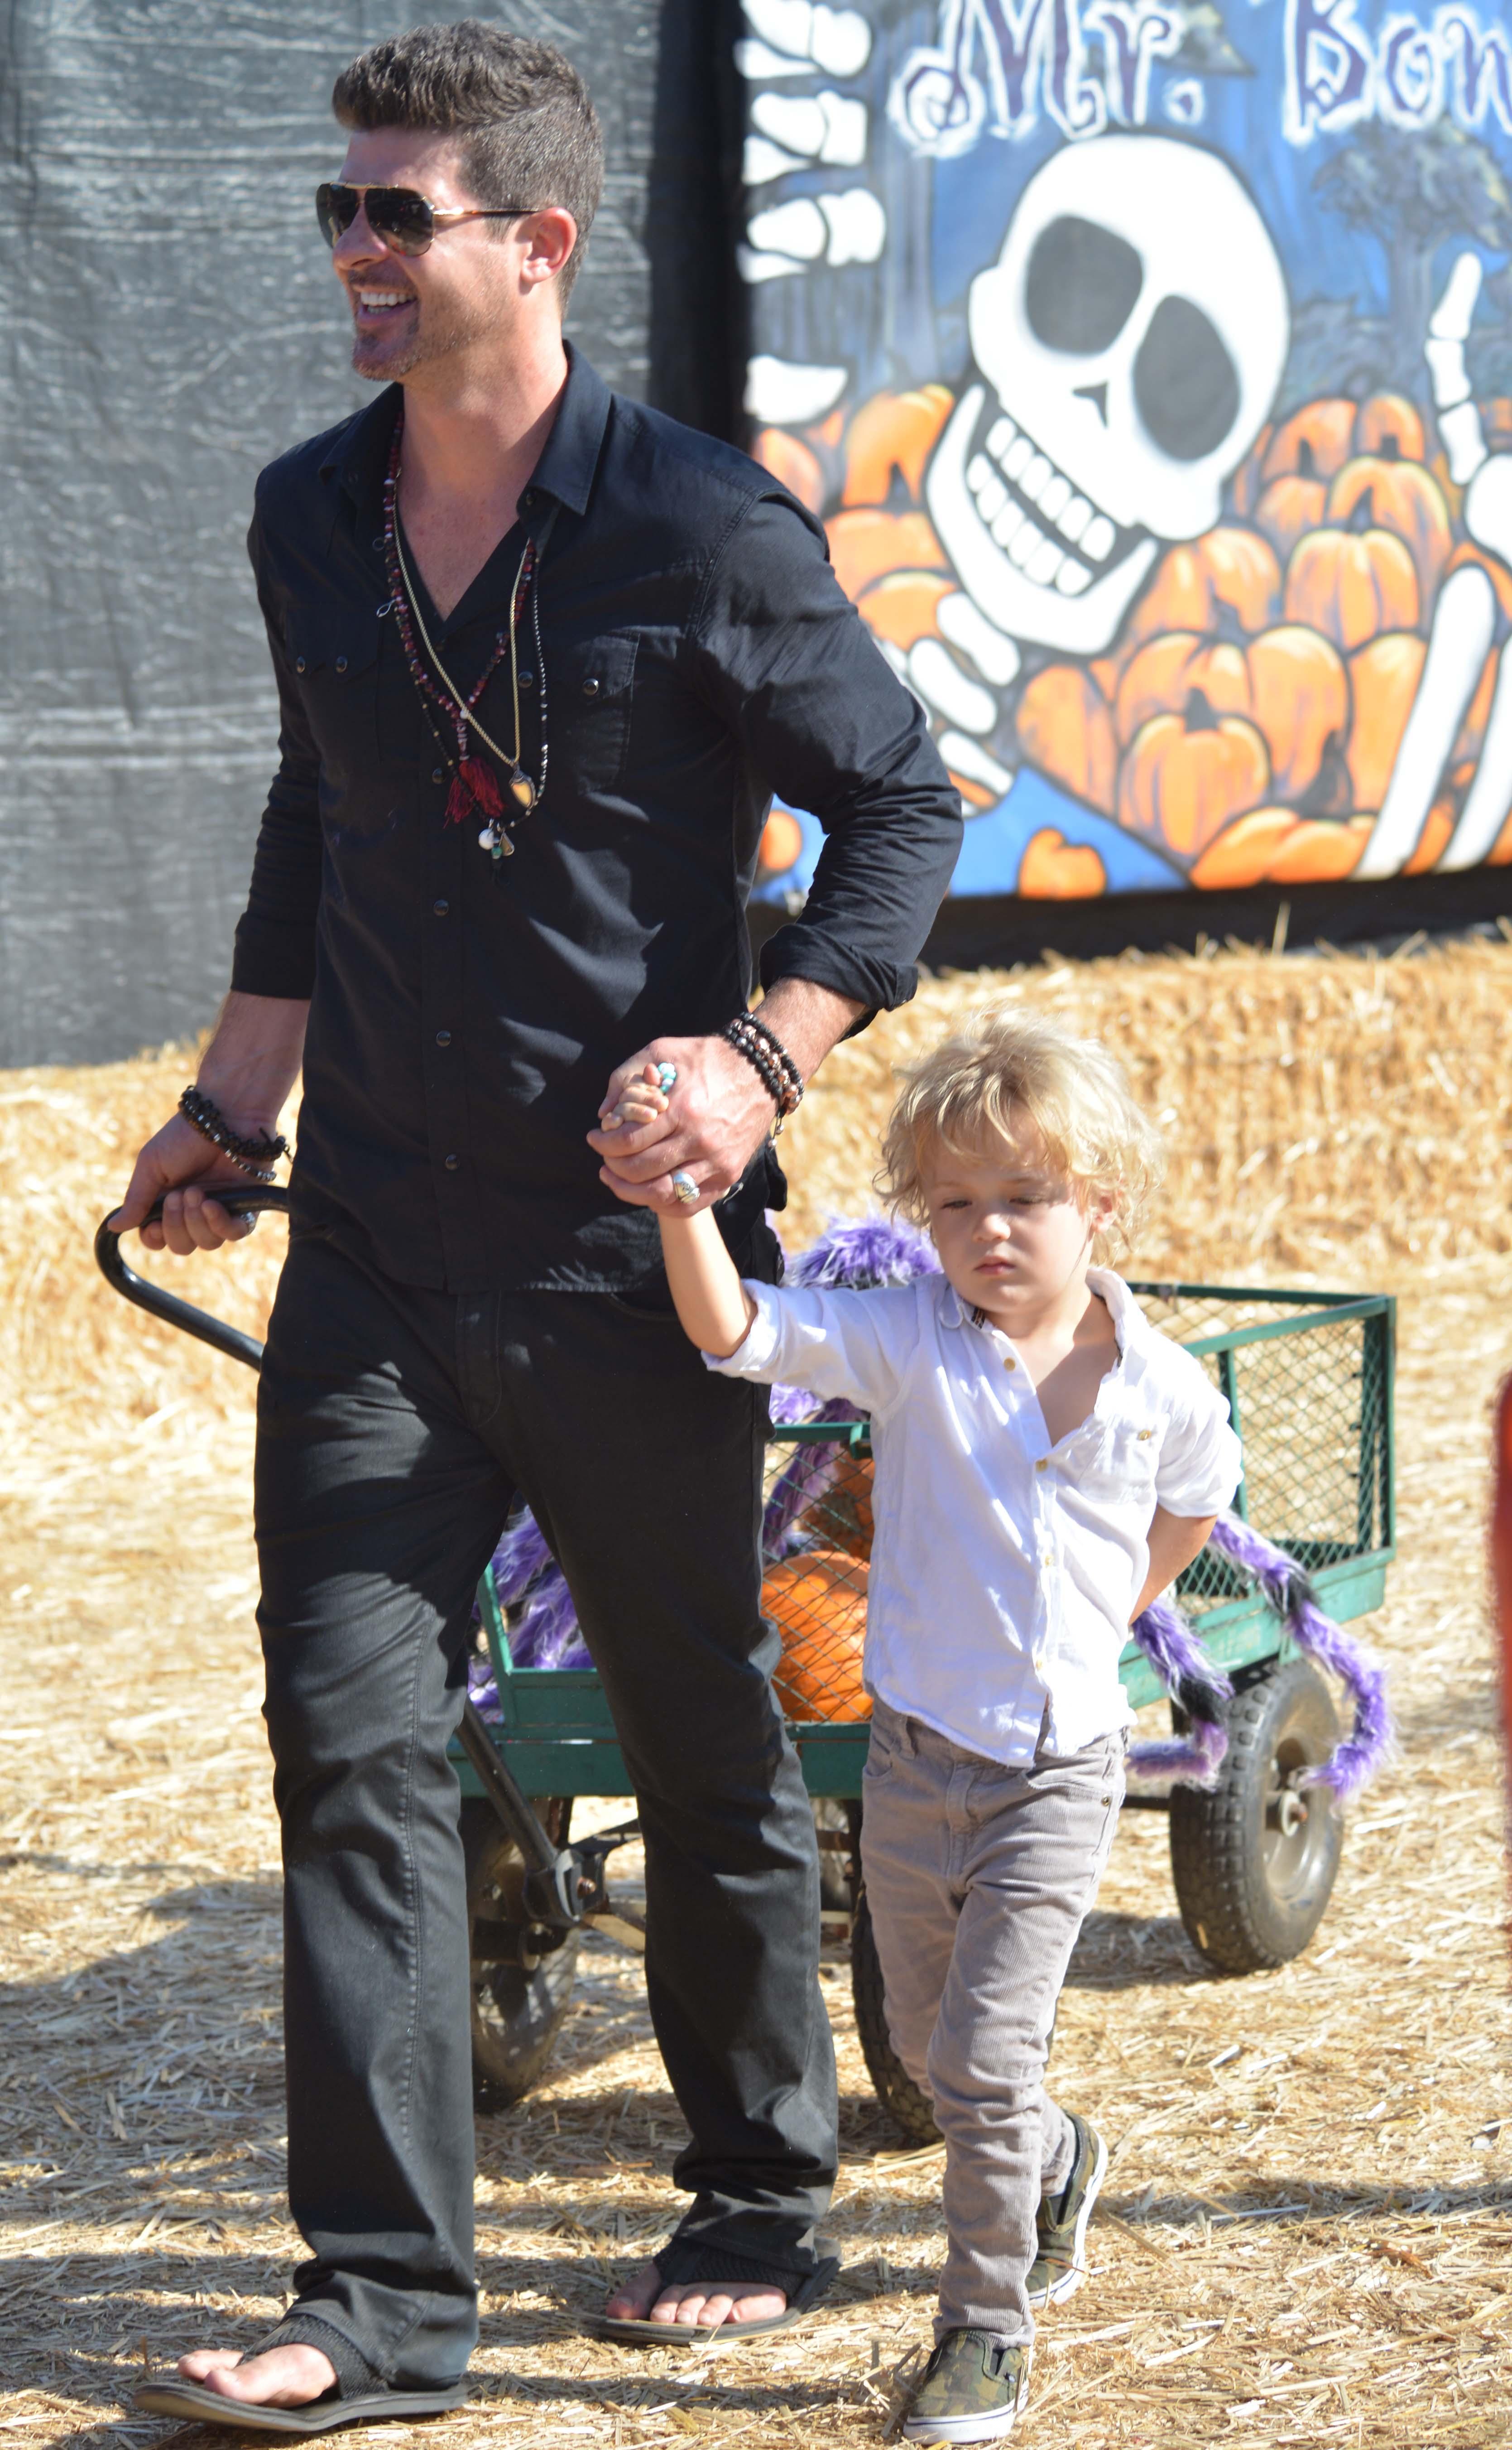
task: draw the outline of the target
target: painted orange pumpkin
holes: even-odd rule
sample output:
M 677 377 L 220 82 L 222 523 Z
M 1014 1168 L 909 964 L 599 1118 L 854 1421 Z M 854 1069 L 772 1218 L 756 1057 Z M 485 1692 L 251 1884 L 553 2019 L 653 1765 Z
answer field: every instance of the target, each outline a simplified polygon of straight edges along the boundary
M 825 483 L 817 457 L 803 440 L 779 428 L 766 428 L 756 438 L 752 456 L 812 512 L 820 512 L 824 498 Z
M 864 591 L 857 607 L 871 632 L 906 652 L 921 637 L 937 635 L 937 610 L 941 597 L 955 591 L 955 580 L 934 572 L 894 571 Z
M 1300 446 L 1301 460 L 1296 474 L 1275 477 L 1262 492 L 1255 509 L 1255 518 L 1285 565 L 1302 535 L 1325 523 L 1328 485 L 1316 473 L 1310 442 L 1304 438 Z
M 1353 446 L 1357 412 L 1355 402 L 1343 399 L 1324 399 L 1309 402 L 1278 425 L 1262 462 L 1262 479 L 1267 484 L 1278 477 L 1301 473 L 1302 444 L 1307 443 L 1315 473 L 1326 479 L 1334 476 L 1347 460 Z
M 1035 675 L 1023 691 L 1015 719 L 1018 737 L 1025 759 L 1088 806 L 1108 816 L 1114 809 L 1117 751 L 1111 710 L 1086 670 L 1076 665 L 1050 665 Z
M 1251 699 L 1247 710 L 1267 743 L 1275 792 L 1283 799 L 1300 798 L 1316 785 L 1328 743 L 1344 739 L 1349 721 L 1348 680 L 1343 661 L 1329 640 L 1310 627 L 1280 624 L 1251 641 L 1246 655 Z
M 1250 689 L 1244 647 L 1222 640 L 1207 640 L 1188 631 L 1159 635 L 1141 647 L 1126 667 L 1118 688 L 1115 708 L 1115 729 L 1119 741 L 1126 747 L 1145 723 L 1158 713 L 1181 711 L 1193 689 L 1200 690 L 1218 713 L 1250 714 Z
M 896 471 L 914 501 L 921 497 L 924 467 L 954 403 L 952 392 L 939 383 L 900 394 L 882 393 L 868 399 L 852 418 L 844 442 L 845 470 L 843 497 L 845 506 L 887 504 Z
M 1097 897 L 1106 890 L 1106 873 L 1101 857 L 1093 846 L 1069 844 L 1058 829 L 1045 826 L 1031 836 L 1022 854 L 1016 890 L 1023 898 L 1068 900 Z
M 1358 533 L 1326 528 L 1303 537 L 1293 552 L 1287 573 L 1285 605 L 1286 621 L 1312 626 L 1347 652 L 1384 632 L 1416 627 L 1420 599 L 1415 565 L 1402 538 L 1376 528 Z
M 944 569 L 946 558 L 928 516 L 921 512 L 892 513 L 879 508 L 842 510 L 825 525 L 831 560 L 843 590 L 854 602 L 872 584 L 893 571 Z
M 1158 715 L 1143 725 L 1125 757 L 1119 782 L 1118 817 L 1128 830 L 1153 843 L 1184 865 L 1196 860 L 1231 819 L 1267 800 L 1270 771 L 1264 740 L 1254 726 L 1238 717 L 1217 715 L 1200 690 L 1192 690 L 1183 713 Z
M 1407 721 L 1420 683 L 1427 648 L 1416 633 L 1397 632 L 1376 636 L 1348 658 L 1354 714 L 1348 733 L 1347 752 L 1354 809 L 1377 813 L 1383 805 Z
M 1359 533 L 1381 529 L 1401 538 L 1411 554 L 1418 579 L 1420 602 L 1427 606 L 1436 593 L 1454 545 L 1447 505 L 1432 474 L 1413 460 L 1368 457 L 1350 460 L 1329 486 L 1327 515 L 1330 524 L 1352 527 Z
M 770 1567 L 763 1583 L 762 1606 L 780 1631 L 784 1652 L 774 1677 L 774 1690 L 785 1716 L 802 1721 L 853 1721 L 870 1718 L 872 1705 L 862 1685 L 867 1566 L 840 1549 L 813 1549 Z
M 1267 422 L 1232 478 L 1231 490 L 1233 510 L 1238 517 L 1245 519 L 1253 517 L 1264 484 L 1263 466 L 1274 431 L 1273 423 Z
M 1335 881 L 1353 872 L 1373 826 L 1373 817 L 1362 813 L 1339 822 L 1303 819 L 1276 850 L 1268 872 L 1270 882 L 1293 885 Z
M 1125 635 L 1132 642 L 1176 631 L 1203 632 L 1216 630 L 1226 610 L 1245 632 L 1258 632 L 1276 617 L 1281 583 L 1280 566 L 1267 538 L 1248 529 L 1222 524 L 1190 544 L 1173 546 L 1159 563 L 1149 588 L 1136 604 Z
M 798 819 L 791 811 L 778 807 L 771 811 L 763 831 L 758 854 L 759 869 L 768 876 L 785 873 L 796 864 L 803 847 L 803 832 Z
M 1354 454 L 1422 462 L 1426 457 L 1426 439 L 1422 418 L 1414 404 L 1401 394 L 1386 392 L 1370 396 L 1362 403 L 1355 420 L 1352 441 Z
M 1277 849 L 1302 822 L 1294 809 L 1273 806 L 1250 810 L 1227 826 L 1209 846 L 1190 871 L 1190 883 L 1203 890 L 1231 889 L 1250 886 L 1266 879 Z

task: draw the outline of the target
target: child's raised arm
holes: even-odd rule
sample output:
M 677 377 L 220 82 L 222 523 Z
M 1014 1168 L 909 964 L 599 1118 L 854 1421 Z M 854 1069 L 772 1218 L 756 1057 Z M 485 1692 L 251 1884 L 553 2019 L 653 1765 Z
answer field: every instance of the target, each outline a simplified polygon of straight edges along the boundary
M 700 1350 L 725 1359 L 743 1344 L 756 1311 L 725 1245 L 711 1209 L 686 1218 L 658 1212 L 665 1267 L 680 1323 Z

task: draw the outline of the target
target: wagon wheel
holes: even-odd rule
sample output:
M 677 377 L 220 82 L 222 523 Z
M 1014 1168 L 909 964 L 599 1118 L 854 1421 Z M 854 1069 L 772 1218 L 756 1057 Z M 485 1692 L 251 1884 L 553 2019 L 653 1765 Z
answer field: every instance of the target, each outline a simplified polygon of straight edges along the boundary
M 570 2004 L 581 1935 L 574 1932 L 552 1952 L 539 1955 L 529 1946 L 520 1896 L 522 1859 L 486 1800 L 467 1798 L 460 1806 L 471 1941 L 471 2021 L 475 2099 L 479 2109 L 499 2109 L 520 2099 L 543 2073 Z M 535 1799 L 535 1811 L 556 1845 L 566 1845 L 572 1799 Z
M 1241 1974 L 1275 1967 L 1301 1954 L 1320 1924 L 1332 1891 L 1343 1845 L 1343 1815 L 1328 1788 L 1301 1786 L 1299 1774 L 1327 1760 L 1338 1739 L 1338 1724 L 1329 1690 L 1306 1660 L 1267 1660 L 1236 1682 L 1236 1692 L 1224 1712 L 1230 1747 L 1212 1792 L 1178 1785 L 1172 1792 L 1170 1822 L 1173 1873 L 1181 1920 L 1198 1951 L 1221 1973 Z
M 882 1976 L 866 1896 L 863 1889 L 858 1899 L 851 1934 L 852 1989 L 858 2033 L 865 2063 L 880 2101 L 913 2144 L 934 2145 L 941 2141 L 929 2098 L 907 2074 L 888 2037 L 884 2015 Z

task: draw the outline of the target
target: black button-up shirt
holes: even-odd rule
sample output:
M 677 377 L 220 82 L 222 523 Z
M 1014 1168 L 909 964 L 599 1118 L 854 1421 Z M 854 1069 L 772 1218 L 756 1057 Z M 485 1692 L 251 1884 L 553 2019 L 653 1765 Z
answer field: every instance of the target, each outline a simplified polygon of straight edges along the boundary
M 478 846 L 479 821 L 445 822 L 451 771 L 403 657 L 381 554 L 382 485 L 399 399 L 397 389 L 263 471 L 249 541 L 281 696 L 281 749 L 237 942 L 233 986 L 253 995 L 312 999 L 294 1185 L 296 1215 L 355 1245 L 397 1281 L 455 1291 L 625 1288 L 658 1264 L 655 1216 L 613 1198 L 585 1140 L 612 1067 L 655 1036 L 715 1033 L 746 1002 L 750 981 L 744 907 L 773 788 L 820 818 L 828 839 L 804 912 L 763 948 L 762 978 L 804 977 L 876 1008 L 901 1004 L 960 846 L 960 809 L 917 706 L 877 651 L 829 569 L 820 524 L 747 457 L 610 392 L 575 353 L 556 419 L 513 529 L 445 622 L 420 593 L 427 629 L 450 674 L 467 691 L 495 651 L 526 537 L 546 538 L 533 607 L 518 630 L 524 768 L 546 787 L 499 862 Z M 769 1148 L 720 1215 L 732 1241 L 785 1191 Z M 493 738 L 513 745 L 507 658 L 477 708 Z

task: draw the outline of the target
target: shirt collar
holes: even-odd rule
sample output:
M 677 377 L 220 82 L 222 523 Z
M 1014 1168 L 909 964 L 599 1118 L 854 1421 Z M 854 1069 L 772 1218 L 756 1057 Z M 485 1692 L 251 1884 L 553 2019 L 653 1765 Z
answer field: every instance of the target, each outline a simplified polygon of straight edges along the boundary
M 569 372 L 552 427 L 527 490 L 548 495 L 579 516 L 586 511 L 608 422 L 612 395 L 591 365 L 569 341 L 565 343 Z M 395 383 L 337 433 L 320 470 L 322 476 L 335 478 L 339 487 L 359 504 L 376 500 L 385 472 L 403 389 Z
M 1122 1279 L 1113 1271 L 1095 1266 L 1089 1268 L 1087 1277 L 1088 1288 L 1103 1299 L 1113 1318 L 1121 1353 L 1127 1356 L 1147 1343 L 1152 1331 L 1141 1308 Z M 941 1328 L 958 1329 L 973 1324 L 973 1312 L 947 1279 L 940 1274 L 939 1298 Z

